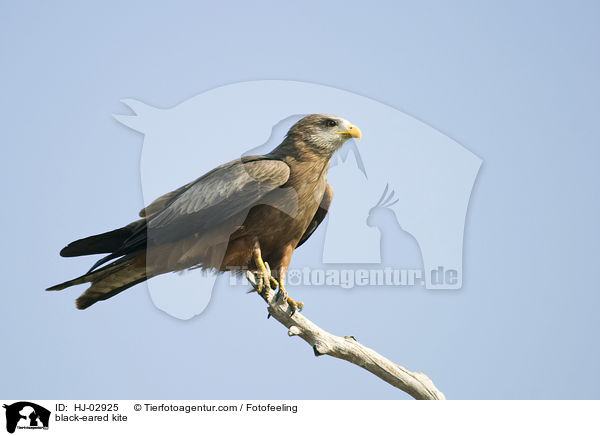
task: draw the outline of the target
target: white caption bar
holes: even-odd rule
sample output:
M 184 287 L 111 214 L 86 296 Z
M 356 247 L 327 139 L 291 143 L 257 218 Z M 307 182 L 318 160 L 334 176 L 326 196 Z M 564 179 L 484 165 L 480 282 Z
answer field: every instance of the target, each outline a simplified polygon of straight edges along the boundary
M 180 401 L 145 400 L 129 401 L 106 401 L 84 400 L 79 401 L 3 400 L 2 426 L 12 427 L 15 435 L 41 434 L 33 431 L 46 428 L 42 435 L 109 435 L 220 434 L 266 435 L 275 434 L 297 435 L 318 434 L 406 434 L 411 436 L 436 434 L 468 436 L 493 435 L 528 435 L 534 434 L 555 435 L 573 434 L 580 435 L 600 435 L 600 401 L 450 401 L 428 402 L 406 401 L 258 401 L 251 400 L 221 401 L 200 400 Z

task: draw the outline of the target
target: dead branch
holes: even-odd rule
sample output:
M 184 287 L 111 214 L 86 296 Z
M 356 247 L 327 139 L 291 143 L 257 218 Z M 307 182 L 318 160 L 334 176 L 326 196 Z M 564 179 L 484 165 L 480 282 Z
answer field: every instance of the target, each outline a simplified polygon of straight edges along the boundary
M 268 305 L 268 311 L 271 316 L 287 328 L 289 336 L 299 336 L 311 346 L 316 356 L 327 355 L 348 361 L 363 368 L 416 399 L 431 400 L 445 400 L 444 394 L 436 388 L 432 380 L 422 372 L 411 372 L 387 359 L 375 351 L 362 345 L 353 336 L 340 337 L 325 331 L 298 312 L 292 314 L 286 301 L 278 299 L 276 293 L 267 288 L 261 295 Z M 246 276 L 253 286 L 257 287 L 257 278 L 249 271 Z

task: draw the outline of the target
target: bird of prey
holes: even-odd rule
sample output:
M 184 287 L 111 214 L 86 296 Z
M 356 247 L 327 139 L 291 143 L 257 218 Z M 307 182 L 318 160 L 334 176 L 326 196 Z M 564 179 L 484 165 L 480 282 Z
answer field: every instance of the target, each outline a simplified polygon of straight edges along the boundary
M 281 144 L 268 154 L 240 158 L 215 168 L 194 181 L 158 198 L 140 212 L 141 219 L 115 230 L 74 241 L 61 250 L 61 256 L 68 257 L 106 253 L 88 272 L 79 277 L 48 288 L 52 292 L 83 283 L 92 284 L 76 301 L 77 309 L 84 309 L 101 300 L 107 299 L 135 285 L 160 274 L 194 268 L 216 271 L 253 271 L 262 279 L 258 282 L 278 287 L 278 298 L 286 299 L 292 312 L 302 309 L 302 303 L 290 299 L 285 289 L 285 276 L 293 251 L 307 240 L 325 217 L 332 199 L 333 191 L 326 178 L 332 154 L 351 138 L 362 138 L 360 129 L 341 117 L 319 114 L 304 117 L 292 126 Z M 261 284 L 256 291 L 264 292 Z

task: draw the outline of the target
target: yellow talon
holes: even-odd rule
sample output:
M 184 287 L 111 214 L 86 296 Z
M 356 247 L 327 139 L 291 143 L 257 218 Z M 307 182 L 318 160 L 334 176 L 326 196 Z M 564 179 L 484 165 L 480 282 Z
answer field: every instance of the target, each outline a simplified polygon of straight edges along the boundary
M 280 283 L 279 290 L 277 296 L 278 300 L 285 300 L 288 304 L 292 310 L 292 314 L 303 309 L 304 305 L 303 303 L 299 301 L 297 302 L 290 297 L 289 296 L 285 288 L 284 281 L 283 279 L 280 279 Z
M 256 272 L 257 277 L 256 290 L 266 301 L 269 301 L 270 296 L 270 292 L 273 287 L 277 288 L 277 282 L 271 276 L 269 266 L 263 261 L 258 243 L 255 247 L 254 255 L 254 259 L 259 271 Z
M 254 250 L 254 260 L 259 271 L 256 272 L 257 279 L 255 283 L 255 289 L 270 305 L 270 290 L 278 288 L 277 300 L 282 301 L 286 301 L 292 312 L 292 316 L 296 311 L 300 311 L 304 308 L 304 303 L 294 301 L 288 294 L 285 288 L 284 278 L 282 273 L 279 282 L 272 276 L 269 266 L 263 261 L 258 243 L 256 243 Z

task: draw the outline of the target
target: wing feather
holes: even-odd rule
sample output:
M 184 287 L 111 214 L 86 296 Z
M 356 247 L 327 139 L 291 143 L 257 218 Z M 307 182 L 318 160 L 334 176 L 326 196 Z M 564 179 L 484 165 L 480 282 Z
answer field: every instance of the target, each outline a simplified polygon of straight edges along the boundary
M 146 243 L 146 237 L 158 243 L 175 240 L 193 233 L 201 233 L 250 208 L 254 205 L 259 204 L 265 196 L 286 183 L 290 174 L 290 167 L 283 161 L 263 156 L 252 156 L 238 159 L 218 167 L 191 183 L 160 197 L 141 212 L 148 216 L 147 229 L 133 236 L 125 243 L 123 248 L 137 246 L 142 242 Z M 146 230 L 150 233 L 147 237 Z
M 303 235 L 296 246 L 296 249 L 306 242 L 318 227 L 327 215 L 333 196 L 333 189 L 331 185 L 327 184 L 323 197 L 319 206 L 313 218 L 309 224 Z
M 166 208 L 176 199 L 189 188 L 195 182 L 191 182 L 175 190 L 165 194 L 159 197 L 139 212 L 139 216 L 143 218 L 149 218 L 153 215 L 160 212 Z

